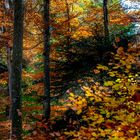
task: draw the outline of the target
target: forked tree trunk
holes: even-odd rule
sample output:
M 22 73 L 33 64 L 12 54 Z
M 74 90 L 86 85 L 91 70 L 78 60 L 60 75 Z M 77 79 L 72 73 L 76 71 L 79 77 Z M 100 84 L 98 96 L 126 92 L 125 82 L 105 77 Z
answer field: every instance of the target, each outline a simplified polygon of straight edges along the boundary
M 11 90 L 12 98 L 12 136 L 19 140 L 21 139 L 22 127 L 22 122 L 21 105 L 21 84 L 22 62 L 22 56 L 23 38 L 23 14 L 24 16 L 23 7 L 23 0 L 14 0 L 14 33 L 13 46 L 12 63 L 12 73 L 11 77 L 12 81 L 12 92 Z
M 49 58 L 50 54 L 50 13 L 49 15 L 50 7 L 50 1 L 48 0 L 44 0 L 44 94 L 45 98 L 44 103 L 44 117 L 47 121 L 50 117 L 50 56 Z

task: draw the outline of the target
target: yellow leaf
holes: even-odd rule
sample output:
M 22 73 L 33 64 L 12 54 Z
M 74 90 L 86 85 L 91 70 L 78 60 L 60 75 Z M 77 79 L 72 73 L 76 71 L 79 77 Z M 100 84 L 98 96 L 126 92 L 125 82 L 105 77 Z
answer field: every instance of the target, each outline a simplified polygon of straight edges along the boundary
M 70 97 L 68 98 L 72 101 L 76 100 L 72 97 Z
M 122 84 L 116 84 L 112 86 L 113 89 L 118 90 L 120 89 L 121 85 Z
M 70 135 L 70 132 L 64 132 L 65 135 Z
M 122 131 L 116 131 L 114 132 L 113 132 L 112 136 L 120 137 L 124 136 L 124 132 Z
M 109 76 L 114 77 L 115 75 L 115 73 L 113 72 L 109 72 Z
M 77 102 L 78 105 L 82 105 L 83 104 L 82 100 L 81 100 Z
M 98 64 L 97 69 L 106 70 L 110 69 L 106 66 L 100 65 L 99 65 Z
M 88 91 L 86 91 L 86 96 L 89 97 L 93 97 L 93 93 L 92 93 Z
M 111 86 L 115 83 L 112 81 L 106 81 L 105 83 L 104 81 L 104 86 Z
M 74 97 L 74 93 L 73 95 L 72 91 L 69 95 L 72 97 Z
M 128 69 L 131 69 L 131 65 L 126 65 L 127 70 Z
M 93 96 L 91 99 L 90 97 L 90 101 L 93 101 L 94 100 Z
M 96 137 L 98 135 L 94 132 L 93 131 L 92 136 Z
M 77 113 L 78 115 L 82 113 L 82 110 L 81 109 L 77 111 Z

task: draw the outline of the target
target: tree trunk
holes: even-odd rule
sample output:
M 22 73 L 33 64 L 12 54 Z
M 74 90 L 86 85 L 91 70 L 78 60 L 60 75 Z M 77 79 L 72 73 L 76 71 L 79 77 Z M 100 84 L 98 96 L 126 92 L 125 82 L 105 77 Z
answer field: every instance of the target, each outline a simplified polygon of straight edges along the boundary
M 108 0 L 103 0 L 103 8 L 104 22 L 104 37 L 105 35 L 104 40 L 104 44 L 107 49 L 109 46 L 108 47 L 109 43 L 109 35 L 108 22 L 108 7 L 107 9 Z
M 12 136 L 19 140 L 21 139 L 22 127 L 22 122 L 21 105 L 21 82 L 22 76 L 21 78 L 22 68 L 22 56 L 23 38 L 23 19 L 24 15 L 23 8 L 23 0 L 14 0 L 14 33 L 13 46 L 12 63 L 12 73 L 11 77 L 12 81 L 12 116 Z
M 50 17 L 49 13 L 50 7 L 50 1 L 48 0 L 44 0 L 44 93 L 45 97 L 44 104 L 44 117 L 47 121 L 50 117 L 50 56 L 49 58 L 50 54 Z
M 67 47 L 69 51 L 70 48 L 70 34 L 69 36 L 70 32 L 70 14 L 69 5 L 67 0 L 65 0 L 66 5 L 66 9 L 67 21 L 67 30 L 68 34 L 66 38 L 67 40 Z
M 11 64 L 11 48 L 7 46 L 7 60 L 8 74 L 8 90 L 10 99 L 10 103 L 12 99 L 12 80 L 11 82 L 12 78 L 11 80 L 12 71 L 11 67 L 12 69 Z M 10 106 L 9 113 L 9 119 L 11 119 L 12 115 L 12 111 L 11 113 L 12 109 L 11 111 L 12 108 Z

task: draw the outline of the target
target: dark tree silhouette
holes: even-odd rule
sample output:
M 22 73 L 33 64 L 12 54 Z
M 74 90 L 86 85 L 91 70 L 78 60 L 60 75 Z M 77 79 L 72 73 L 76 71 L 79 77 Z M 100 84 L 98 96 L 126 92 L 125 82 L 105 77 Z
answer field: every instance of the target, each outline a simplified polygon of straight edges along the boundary
M 12 136 L 15 137 L 17 138 L 15 139 L 21 139 L 22 127 L 22 122 L 21 105 L 21 84 L 22 62 L 22 56 L 23 38 L 23 14 L 24 16 L 23 7 L 23 0 L 14 0 L 14 32 L 13 47 L 12 64 L 12 73 L 11 77 L 12 81 Z
M 44 97 L 45 95 L 44 104 L 44 116 L 47 121 L 50 117 L 50 56 L 49 58 L 50 54 L 50 12 L 49 14 L 50 8 L 50 1 L 48 0 L 44 0 L 44 77 L 45 75 L 44 80 Z

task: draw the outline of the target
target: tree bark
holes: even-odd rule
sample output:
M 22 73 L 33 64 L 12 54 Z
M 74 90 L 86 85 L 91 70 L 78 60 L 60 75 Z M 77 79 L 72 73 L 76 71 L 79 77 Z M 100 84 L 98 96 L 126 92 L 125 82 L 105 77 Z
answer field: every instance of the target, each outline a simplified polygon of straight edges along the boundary
M 8 74 L 8 90 L 10 99 L 10 103 L 12 99 L 12 83 L 11 79 L 12 81 L 11 77 L 12 73 L 11 60 L 11 48 L 7 46 L 7 60 Z M 12 115 L 11 109 L 12 109 L 10 106 L 9 113 L 9 119 L 11 119 Z
M 107 3 L 108 5 L 108 0 L 103 0 L 103 8 L 104 22 L 104 34 L 105 38 L 104 36 L 105 41 L 104 39 L 104 44 L 106 48 L 110 46 L 108 46 L 109 44 L 109 35 L 108 22 L 108 10 Z
M 66 9 L 67 21 L 67 31 L 68 33 L 66 37 L 67 41 L 67 48 L 70 49 L 70 34 L 69 36 L 70 32 L 70 14 L 69 5 L 67 0 L 65 0 L 66 5 Z
M 22 76 L 21 78 L 22 70 L 22 57 L 23 39 L 23 19 L 24 15 L 23 4 L 23 0 L 14 0 L 14 33 L 13 46 L 12 63 L 12 73 L 11 77 L 12 81 L 12 92 L 11 90 L 12 98 L 12 136 L 19 140 L 21 139 L 22 127 L 22 121 L 21 104 L 21 84 Z
M 45 98 L 44 103 L 44 117 L 47 121 L 50 117 L 50 110 L 51 112 L 50 107 L 50 56 L 49 58 L 50 54 L 50 12 L 49 14 L 50 10 L 50 1 L 48 0 L 44 0 L 44 94 Z

